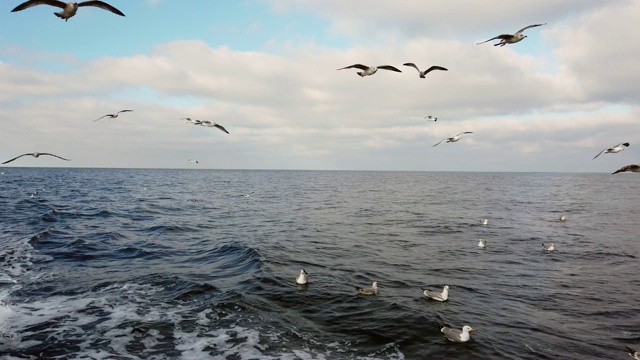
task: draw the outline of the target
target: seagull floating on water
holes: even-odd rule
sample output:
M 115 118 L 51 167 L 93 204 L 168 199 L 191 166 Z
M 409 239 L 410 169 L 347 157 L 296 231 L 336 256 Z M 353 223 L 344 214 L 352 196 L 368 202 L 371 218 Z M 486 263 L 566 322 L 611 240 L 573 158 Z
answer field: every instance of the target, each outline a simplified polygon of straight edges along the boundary
M 445 285 L 442 292 L 433 291 L 420 287 L 423 291 L 423 293 L 427 298 L 438 301 L 443 302 L 448 300 L 448 296 L 449 286 Z
M 23 10 L 39 5 L 48 5 L 61 8 L 61 12 L 53 13 L 58 17 L 66 21 L 77 13 L 78 7 L 91 6 L 100 8 L 121 16 L 126 16 L 121 11 L 109 4 L 102 1 L 84 1 L 79 3 L 75 2 L 70 2 L 66 3 L 62 1 L 54 0 L 29 0 L 19 5 L 11 11 L 15 12 Z
M 494 46 L 504 46 L 504 45 L 517 43 L 527 37 L 527 36 L 522 33 L 529 28 L 536 27 L 546 25 L 546 23 L 542 24 L 535 24 L 527 26 L 519 30 L 514 34 L 502 34 L 482 42 L 476 44 L 479 45 L 493 40 L 500 39 L 499 43 L 494 44 Z
M 405 63 L 402 65 L 415 68 L 418 72 L 420 78 L 425 78 L 428 73 L 435 70 L 448 71 L 448 69 L 441 66 L 439 66 L 435 65 L 430 67 L 426 70 L 424 71 L 420 71 L 420 69 L 413 63 Z
M 366 295 L 376 295 L 377 293 L 378 288 L 378 284 L 377 282 L 373 282 L 372 285 L 372 287 L 368 288 L 364 288 L 356 286 L 355 287 L 359 294 Z
M 603 150 L 594 157 L 593 159 L 597 159 L 596 158 L 604 153 L 618 153 L 622 151 L 627 147 L 629 147 L 630 144 L 627 142 L 626 143 L 622 143 L 618 144 L 613 147 L 609 148 Z
M 637 360 L 640 360 L 640 352 L 638 351 L 636 351 L 629 347 L 625 346 L 625 348 L 629 355 L 630 356 L 633 358 Z
M 563 222 L 566 221 L 566 217 L 565 215 L 561 215 L 559 219 L 559 221 Z
M 542 243 L 543 249 L 546 251 L 554 251 L 555 249 L 554 243 L 548 244 L 550 245 L 544 245 L 546 244 Z
M 485 218 L 481 223 L 483 225 L 488 225 L 488 219 Z
M 108 114 L 101 117 L 93 121 L 94 122 L 95 122 L 104 118 L 107 117 L 112 118 L 110 119 L 116 118 L 118 117 L 120 113 L 127 112 L 131 112 L 134 110 L 121 110 L 114 114 Z
M 485 248 L 486 246 L 486 241 L 481 239 L 479 239 L 478 244 L 478 248 Z
M 296 279 L 296 283 L 300 285 L 304 285 L 308 283 L 308 274 L 303 268 L 300 272 L 300 273 Z
M 26 156 L 32 156 L 35 158 L 37 158 L 42 155 L 46 155 L 56 157 L 66 161 L 70 161 L 70 160 L 51 153 L 45 153 L 36 152 L 32 153 L 26 153 L 18 156 L 12 159 L 6 161 L 1 164 L 6 164 L 11 162 L 21 157 Z
M 469 332 L 473 332 L 477 331 L 469 326 L 465 325 L 462 330 L 454 329 L 446 327 L 441 328 L 441 332 L 444 333 L 447 339 L 454 342 L 466 342 L 470 340 L 470 336 Z
M 359 64 L 356 64 L 337 69 L 338 70 L 340 70 L 354 68 L 364 70 L 356 73 L 361 77 L 368 76 L 375 74 L 379 69 L 395 71 L 396 72 L 401 72 L 401 70 L 389 65 L 381 65 L 376 67 Z
M 615 174 L 623 172 L 640 172 L 640 165 L 632 164 L 630 165 L 628 165 L 621 168 L 612 173 L 613 174 Z
M 221 125 L 207 120 L 208 121 L 202 121 L 200 125 L 202 126 L 209 127 L 215 127 L 228 134 L 230 133 Z
M 461 135 L 466 134 L 470 134 L 474 132 L 462 132 L 452 137 L 446 138 L 435 144 L 432 146 L 434 147 L 446 140 L 447 143 L 450 143 L 459 141 L 461 139 Z
M 438 119 L 439 118 L 429 115 L 424 118 L 427 119 L 427 121 L 432 121 L 436 122 Z

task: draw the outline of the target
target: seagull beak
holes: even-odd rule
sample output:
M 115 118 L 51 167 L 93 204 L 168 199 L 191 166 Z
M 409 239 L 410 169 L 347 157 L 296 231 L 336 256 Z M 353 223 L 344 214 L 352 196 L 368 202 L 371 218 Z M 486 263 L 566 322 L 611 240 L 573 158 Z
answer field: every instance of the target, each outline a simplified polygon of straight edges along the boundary
M 469 331 L 470 332 L 476 332 L 476 329 L 471 328 Z

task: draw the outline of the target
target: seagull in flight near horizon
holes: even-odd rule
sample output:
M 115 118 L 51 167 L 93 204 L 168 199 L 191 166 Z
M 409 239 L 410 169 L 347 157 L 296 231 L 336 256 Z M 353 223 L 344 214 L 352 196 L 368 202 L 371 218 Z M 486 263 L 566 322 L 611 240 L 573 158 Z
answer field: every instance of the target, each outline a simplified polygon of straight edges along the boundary
M 372 75 L 376 73 L 378 69 L 390 70 L 393 71 L 398 72 L 402 72 L 402 71 L 392 66 L 388 65 L 382 65 L 375 67 L 359 64 L 355 64 L 349 66 L 337 69 L 338 70 L 354 68 L 360 69 L 364 71 L 360 71 L 356 73 L 362 77 Z
M 622 143 L 618 144 L 613 147 L 609 148 L 603 150 L 594 157 L 593 159 L 595 159 L 599 156 L 604 153 L 618 153 L 622 151 L 627 147 L 629 147 L 630 144 L 628 142 L 626 143 Z
M 612 173 L 613 174 L 615 174 L 623 172 L 635 172 L 640 173 L 640 165 L 632 164 L 630 165 L 628 165 L 621 168 Z
M 514 34 L 502 34 L 482 42 L 476 44 L 479 45 L 493 40 L 500 39 L 500 41 L 493 46 L 504 46 L 504 45 L 517 43 L 527 37 L 527 36 L 523 34 L 524 31 L 530 28 L 546 25 L 546 23 L 541 24 L 535 24 L 527 26 L 519 30 Z
M 79 3 L 75 2 L 70 2 L 66 3 L 62 1 L 54 0 L 29 0 L 19 5 L 11 11 L 15 12 L 23 10 L 39 5 L 48 5 L 61 8 L 62 12 L 54 12 L 54 15 L 66 21 L 77 13 L 78 7 L 91 6 L 100 8 L 121 16 L 126 16 L 121 11 L 109 4 L 102 1 L 84 1 Z
M 432 146 L 434 147 L 446 140 L 447 143 L 456 142 L 460 140 L 461 139 L 461 135 L 466 134 L 470 134 L 474 132 L 462 132 L 452 137 L 446 138 L 435 144 Z
M 33 153 L 27 153 L 23 154 L 11 159 L 4 162 L 1 164 L 6 164 L 11 162 L 21 157 L 26 156 L 32 156 L 36 158 L 37 158 L 42 155 L 46 155 L 55 157 L 59 158 L 63 160 L 69 161 L 71 160 L 55 155 L 56 154 L 46 153 L 35 152 Z
M 228 134 L 230 133 L 221 125 L 211 121 L 206 120 L 208 121 L 202 121 L 200 125 L 202 126 L 209 127 L 215 127 Z
M 194 163 L 198 164 L 199 163 L 198 160 L 193 159 L 189 160 L 190 163 Z
M 435 122 L 439 119 L 436 117 L 434 117 L 430 115 L 429 115 L 424 118 L 428 120 L 426 121 L 433 121 Z
M 435 65 L 430 67 L 426 70 L 424 71 L 420 71 L 420 69 L 413 63 L 406 63 L 402 64 L 405 66 L 409 66 L 414 68 L 418 71 L 420 79 L 421 78 L 425 78 L 428 73 L 434 70 L 448 71 L 448 69 L 440 66 Z
M 193 124 L 194 125 L 199 125 L 203 122 L 201 120 L 193 119 L 192 119 L 188 117 L 186 118 L 181 118 L 181 120 L 185 120 L 189 123 Z
M 108 114 L 101 117 L 93 121 L 94 122 L 95 122 L 104 118 L 107 117 L 112 118 L 110 119 L 116 118 L 118 117 L 120 113 L 127 112 L 131 112 L 134 110 L 121 110 L 114 114 Z

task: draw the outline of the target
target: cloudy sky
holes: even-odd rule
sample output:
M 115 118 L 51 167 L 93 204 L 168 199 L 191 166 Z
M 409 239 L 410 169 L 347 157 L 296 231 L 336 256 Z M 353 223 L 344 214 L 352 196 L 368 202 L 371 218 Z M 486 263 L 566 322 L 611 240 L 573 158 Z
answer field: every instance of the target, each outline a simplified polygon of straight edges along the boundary
M 126 14 L 124 18 L 96 8 L 84 7 L 66 23 L 53 15 L 54 7 L 40 6 L 14 13 L 10 11 L 22 1 L 2 1 L 0 12 L 0 161 L 33 151 L 50 152 L 72 159 L 70 163 L 50 157 L 23 157 L 9 166 L 165 168 L 381 170 L 456 171 L 531 171 L 610 172 L 625 164 L 640 163 L 640 41 L 636 28 L 640 13 L 639 0 L 463 0 L 441 1 L 415 0 L 108 0 Z M 536 23 L 548 24 L 527 30 L 523 42 L 503 47 L 475 43 Z M 355 63 L 398 66 L 402 73 L 380 70 L 376 75 L 360 78 L 355 69 L 335 70 Z M 185 123 L 183 117 L 215 121 L 226 127 L 230 134 Z M 422 68 L 440 64 L 450 71 L 434 71 L 421 80 L 416 70 L 401 65 L 412 61 Z M 620 153 L 592 158 L 604 148 L 628 141 L 632 146 Z M 432 147 L 438 141 L 463 131 L 473 131 L 459 142 Z M 92 120 L 122 109 L 134 109 L 114 119 Z M 436 123 L 424 120 L 427 114 L 439 117 Z

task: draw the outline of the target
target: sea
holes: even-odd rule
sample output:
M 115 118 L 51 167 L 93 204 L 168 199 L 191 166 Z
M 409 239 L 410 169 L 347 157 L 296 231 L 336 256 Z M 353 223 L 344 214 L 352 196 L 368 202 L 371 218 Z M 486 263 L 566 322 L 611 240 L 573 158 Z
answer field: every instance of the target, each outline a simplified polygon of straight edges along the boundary
M 637 174 L 325 171 L 30 168 L 0 167 L 0 359 L 322 359 L 629 359 L 625 346 L 640 350 L 640 178 Z M 440 328 L 475 328 L 465 344 L 448 341 Z M 448 302 L 428 300 L 421 289 L 441 290 L 446 285 L 450 286 Z M 359 295 L 355 286 L 367 287 L 378 282 L 377 295 Z M 296 285 L 295 278 L 303 268 L 309 275 L 308 285 Z M 556 251 L 544 251 L 542 244 L 554 243 Z M 477 248 L 478 239 L 486 240 L 486 249 Z

